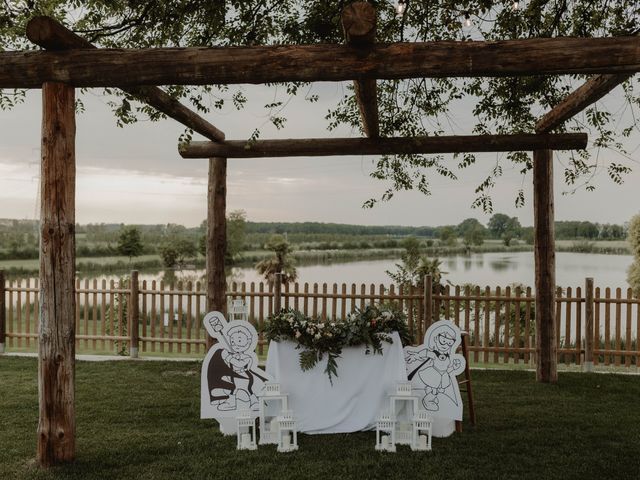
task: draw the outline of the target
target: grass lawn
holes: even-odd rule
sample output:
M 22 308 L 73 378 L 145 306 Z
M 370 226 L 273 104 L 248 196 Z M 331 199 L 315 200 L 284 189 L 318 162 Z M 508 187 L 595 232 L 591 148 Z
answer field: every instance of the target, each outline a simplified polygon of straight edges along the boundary
M 195 479 L 211 478 L 270 479 L 341 479 L 345 478 L 414 479 L 597 479 L 637 479 L 640 468 L 640 407 L 640 376 L 561 373 L 559 385 L 542 385 L 535 382 L 533 373 L 520 371 L 475 371 L 473 375 L 479 425 L 474 429 L 465 423 L 465 432 L 445 439 L 434 439 L 432 453 L 412 452 L 402 445 L 396 454 L 375 453 L 373 432 L 344 435 L 300 436 L 300 451 L 277 455 L 274 446 L 263 446 L 253 453 L 235 451 L 235 437 L 223 437 L 214 426 L 214 420 L 199 420 L 199 363 L 134 362 L 77 363 L 77 461 L 72 465 L 41 471 L 33 465 L 37 419 L 36 360 L 0 356 L 0 479 Z
M 76 260 L 77 266 L 80 270 L 83 265 L 88 264 L 103 266 L 122 264 L 126 267 L 129 263 L 129 257 L 121 256 L 111 256 L 109 257 L 78 257 Z M 15 259 L 13 260 L 4 260 L 0 261 L 0 268 L 9 271 L 13 269 L 37 272 L 39 267 L 39 259 Z M 156 254 L 137 256 L 132 261 L 133 263 L 154 261 L 161 262 L 161 257 Z

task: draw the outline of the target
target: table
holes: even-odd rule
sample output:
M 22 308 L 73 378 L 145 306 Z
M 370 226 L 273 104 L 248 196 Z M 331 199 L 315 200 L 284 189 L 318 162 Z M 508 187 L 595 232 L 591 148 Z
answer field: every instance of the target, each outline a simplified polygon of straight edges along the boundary
M 299 365 L 299 355 L 301 350 L 296 348 L 298 344 L 290 341 L 270 342 L 265 371 L 281 386 L 281 390 L 289 394 L 289 407 L 297 418 L 299 431 L 312 434 L 327 433 L 345 433 L 373 429 L 378 415 L 384 410 L 388 410 L 389 400 L 388 393 L 395 390 L 397 382 L 407 382 L 407 377 L 403 351 L 399 335 L 395 332 L 391 335 L 392 343 L 383 342 L 383 354 L 365 354 L 365 346 L 345 348 L 337 360 L 338 368 L 338 376 L 331 384 L 325 371 L 327 361 L 326 357 L 311 370 L 302 371 Z

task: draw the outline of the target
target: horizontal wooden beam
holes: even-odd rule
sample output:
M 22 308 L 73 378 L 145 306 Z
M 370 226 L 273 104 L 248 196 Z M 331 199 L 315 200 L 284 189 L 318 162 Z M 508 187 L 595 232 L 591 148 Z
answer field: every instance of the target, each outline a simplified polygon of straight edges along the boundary
M 548 133 L 560 126 L 566 121 L 596 102 L 633 75 L 633 73 L 622 73 L 618 74 L 602 74 L 593 76 L 582 85 L 557 104 L 538 121 L 535 127 L 536 133 Z M 635 33 L 636 38 L 640 38 L 640 33 Z
M 341 20 L 347 44 L 354 47 L 370 48 L 375 43 L 376 27 L 376 11 L 372 4 L 365 2 L 355 2 L 346 6 L 342 13 Z M 377 98 L 377 88 L 376 79 L 354 80 L 354 90 L 365 135 L 369 137 L 379 137 L 379 116 Z
M 528 151 L 542 149 L 567 150 L 585 148 L 587 144 L 587 133 L 568 133 L 566 134 L 526 134 L 504 135 L 449 136 L 417 137 L 371 138 L 336 138 L 290 139 L 246 141 L 226 141 L 222 143 L 208 142 L 194 142 L 179 147 L 180 155 L 185 158 L 203 158 L 216 157 L 239 158 L 327 156 L 350 155 L 420 154 L 479 152 Z
M 0 52 L 0 88 L 39 88 L 46 81 L 62 82 L 79 87 L 126 87 L 144 85 L 186 85 L 260 83 L 295 81 L 331 81 L 428 77 L 491 76 L 523 76 L 553 74 L 632 73 L 640 70 L 640 37 L 616 37 L 612 38 L 548 38 L 496 41 L 450 41 L 415 43 L 378 44 L 366 49 L 351 47 L 347 45 L 309 45 L 191 48 L 129 49 L 80 49 L 61 52 Z
M 213 141 L 222 141 L 226 138 L 223 132 L 159 88 L 152 86 L 140 86 L 136 87 L 124 87 L 123 90 L 198 133 Z M 47 50 L 62 51 L 76 49 L 96 49 L 96 47 L 85 39 L 74 33 L 52 18 L 44 16 L 38 16 L 30 20 L 27 25 L 26 33 L 29 40 Z
M 634 74 L 604 74 L 595 76 L 590 79 L 566 97 L 541 118 L 536 124 L 535 129 L 537 133 L 546 133 L 551 131 L 563 124 L 566 121 L 603 97 L 612 90 L 632 76 Z

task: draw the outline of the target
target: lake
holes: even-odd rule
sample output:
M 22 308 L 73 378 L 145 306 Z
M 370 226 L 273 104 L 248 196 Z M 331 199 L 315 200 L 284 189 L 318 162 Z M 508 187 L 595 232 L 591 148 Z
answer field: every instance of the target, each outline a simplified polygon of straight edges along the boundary
M 443 277 L 455 285 L 469 283 L 485 286 L 506 286 L 515 282 L 534 287 L 534 261 L 533 252 L 515 252 L 513 253 L 487 253 L 462 256 L 441 257 L 443 271 L 448 273 Z M 572 287 L 583 286 L 586 277 L 594 277 L 596 286 L 627 288 L 626 273 L 633 260 L 631 255 L 612 255 L 559 252 L 557 256 L 557 285 L 563 287 Z M 298 267 L 298 283 L 363 283 L 388 284 L 390 280 L 385 270 L 395 271 L 398 259 L 373 260 L 313 265 L 302 265 Z M 256 271 L 250 267 L 233 267 L 229 280 L 239 282 L 257 282 L 261 280 Z M 200 280 L 204 277 L 204 270 L 176 272 L 175 279 Z M 140 273 L 140 280 L 169 280 L 162 271 L 158 273 Z M 115 276 L 99 276 L 106 279 L 118 278 Z
M 535 267 L 533 252 L 515 252 L 513 253 L 489 253 L 461 256 L 441 257 L 443 271 L 448 273 L 443 277 L 455 285 L 469 283 L 485 286 L 505 286 L 515 282 L 533 287 Z M 563 287 L 584 285 L 585 277 L 593 277 L 596 285 L 627 288 L 626 273 L 633 260 L 631 255 L 604 255 L 560 252 L 556 257 L 556 283 Z M 355 262 L 305 266 L 298 267 L 299 282 L 320 283 L 390 283 L 386 270 L 395 271 L 398 260 L 384 259 Z M 255 270 L 248 268 L 236 268 L 233 272 L 233 280 L 251 282 L 260 280 Z

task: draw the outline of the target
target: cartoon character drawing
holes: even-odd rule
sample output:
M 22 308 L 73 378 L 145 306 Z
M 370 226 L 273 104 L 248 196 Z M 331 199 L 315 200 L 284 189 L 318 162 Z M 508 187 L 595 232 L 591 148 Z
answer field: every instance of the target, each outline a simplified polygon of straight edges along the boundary
M 424 389 L 425 393 L 422 402 L 425 409 L 449 418 L 462 419 L 462 405 L 456 376 L 464 371 L 465 365 L 465 360 L 463 356 L 455 353 L 461 341 L 460 331 L 451 321 L 443 320 L 433 324 L 426 332 L 424 344 L 418 347 L 406 347 L 404 352 L 408 378 L 415 389 Z
M 256 330 L 249 322 L 241 320 L 227 321 L 221 312 L 209 312 L 204 319 L 204 325 L 209 334 L 219 341 L 209 351 L 203 363 L 201 377 L 201 418 L 216 418 L 220 423 L 222 431 L 226 434 L 223 419 L 234 419 L 238 411 L 243 409 L 258 413 L 258 402 L 257 395 L 264 389 L 264 382 L 269 380 L 268 375 L 258 367 L 258 361 L 255 353 L 258 337 Z

